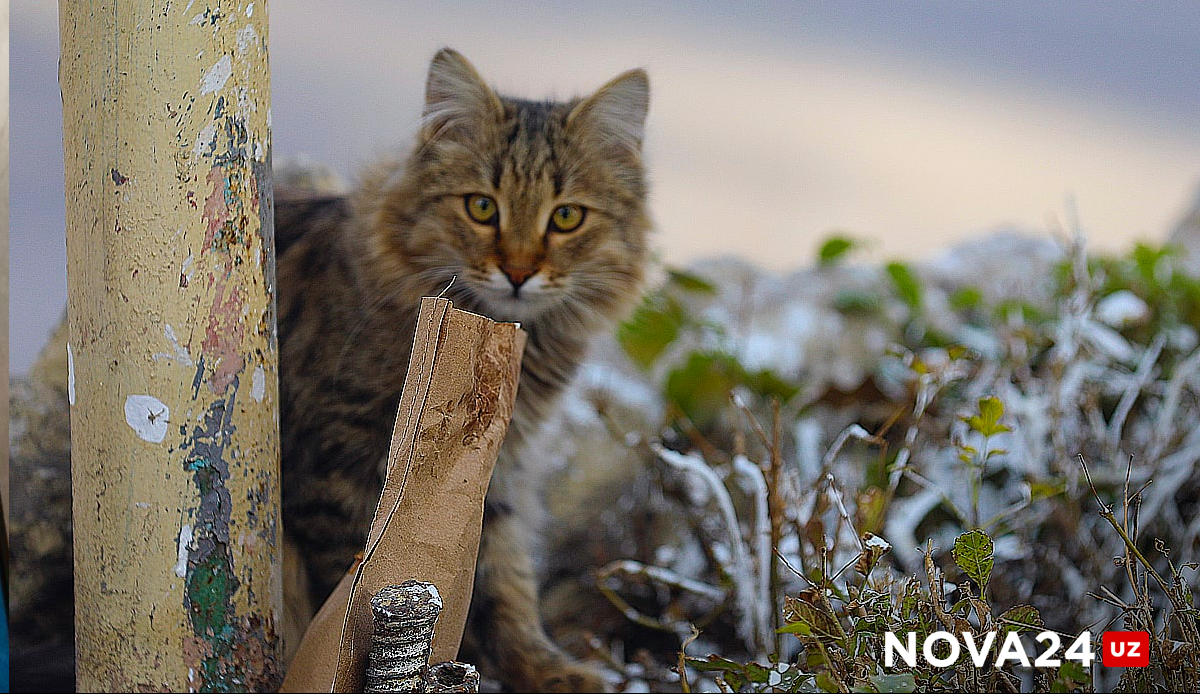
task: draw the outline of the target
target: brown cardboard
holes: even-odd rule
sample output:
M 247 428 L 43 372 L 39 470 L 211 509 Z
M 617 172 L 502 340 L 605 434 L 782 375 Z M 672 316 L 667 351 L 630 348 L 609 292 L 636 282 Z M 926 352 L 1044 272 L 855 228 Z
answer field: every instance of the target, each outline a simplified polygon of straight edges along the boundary
M 280 691 L 362 691 L 372 628 L 369 600 L 380 588 L 412 578 L 435 584 L 445 605 L 436 626 L 431 663 L 455 659 L 469 608 L 482 521 L 483 503 L 500 444 L 507 430 L 516 392 L 526 334 L 515 324 L 498 322 L 453 308 L 449 300 L 428 298 L 422 300 L 413 350 L 394 429 L 385 484 L 360 564 L 345 576 L 309 626 Z

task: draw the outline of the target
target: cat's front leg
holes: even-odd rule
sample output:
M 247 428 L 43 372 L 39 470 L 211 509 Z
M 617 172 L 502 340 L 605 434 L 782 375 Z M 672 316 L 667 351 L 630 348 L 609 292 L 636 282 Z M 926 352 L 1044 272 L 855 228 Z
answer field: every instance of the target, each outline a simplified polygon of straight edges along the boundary
M 476 573 L 476 580 L 469 619 L 467 643 L 476 658 L 481 657 L 481 671 L 499 679 L 513 691 L 536 692 L 602 692 L 611 690 L 598 669 L 573 659 L 554 644 L 544 631 L 538 610 L 537 581 L 530 546 L 535 533 L 536 518 L 531 518 L 493 489 L 488 495 Z

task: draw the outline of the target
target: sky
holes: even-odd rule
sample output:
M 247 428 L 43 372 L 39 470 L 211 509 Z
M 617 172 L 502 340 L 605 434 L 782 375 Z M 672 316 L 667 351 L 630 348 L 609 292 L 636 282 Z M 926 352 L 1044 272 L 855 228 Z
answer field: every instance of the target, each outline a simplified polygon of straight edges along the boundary
M 866 260 L 925 259 L 958 242 L 1003 228 L 1048 235 L 1077 217 L 1092 247 L 1119 252 L 1138 240 L 1161 242 L 1200 189 L 1200 2 L 1138 3 L 1073 0 L 1054 2 L 656 2 L 516 3 L 491 2 L 275 0 L 268 3 L 274 157 L 304 156 L 328 165 L 351 183 L 358 167 L 407 144 L 419 120 L 427 62 L 442 45 L 458 49 L 502 93 L 532 98 L 584 95 L 627 68 L 642 67 L 650 74 L 652 98 L 645 142 L 657 250 L 673 266 L 716 255 L 739 255 L 778 272 L 810 265 L 821 242 L 835 232 L 867 241 Z M 10 0 L 10 372 L 25 372 L 66 305 L 66 277 L 57 4 L 43 0 Z

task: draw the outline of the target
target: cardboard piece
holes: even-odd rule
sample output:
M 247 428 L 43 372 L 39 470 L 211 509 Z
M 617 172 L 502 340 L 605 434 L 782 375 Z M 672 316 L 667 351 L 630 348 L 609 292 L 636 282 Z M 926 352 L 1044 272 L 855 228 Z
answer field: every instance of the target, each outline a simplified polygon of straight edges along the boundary
M 526 335 L 516 324 L 501 323 L 453 308 L 447 299 L 425 298 L 421 304 L 414 344 L 393 433 L 385 483 L 361 561 L 342 580 L 309 625 L 280 692 L 362 691 L 372 630 L 370 599 L 381 587 L 413 578 L 435 584 L 445 605 L 435 628 L 431 663 L 456 659 L 471 597 L 482 522 L 483 504 L 498 451 L 512 415 Z

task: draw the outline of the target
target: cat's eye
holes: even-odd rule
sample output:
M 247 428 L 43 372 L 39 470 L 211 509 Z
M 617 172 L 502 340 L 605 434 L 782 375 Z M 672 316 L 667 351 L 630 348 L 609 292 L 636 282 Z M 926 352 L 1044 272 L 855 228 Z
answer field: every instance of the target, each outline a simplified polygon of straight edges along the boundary
M 561 232 L 568 232 L 577 229 L 582 223 L 586 215 L 586 209 L 577 205 L 561 205 L 554 210 L 551 216 L 550 224 L 551 230 Z
M 470 194 L 465 196 L 465 204 L 466 210 L 471 219 L 479 223 L 490 224 L 496 221 L 498 214 L 498 206 L 494 199 L 488 196 L 480 194 Z

